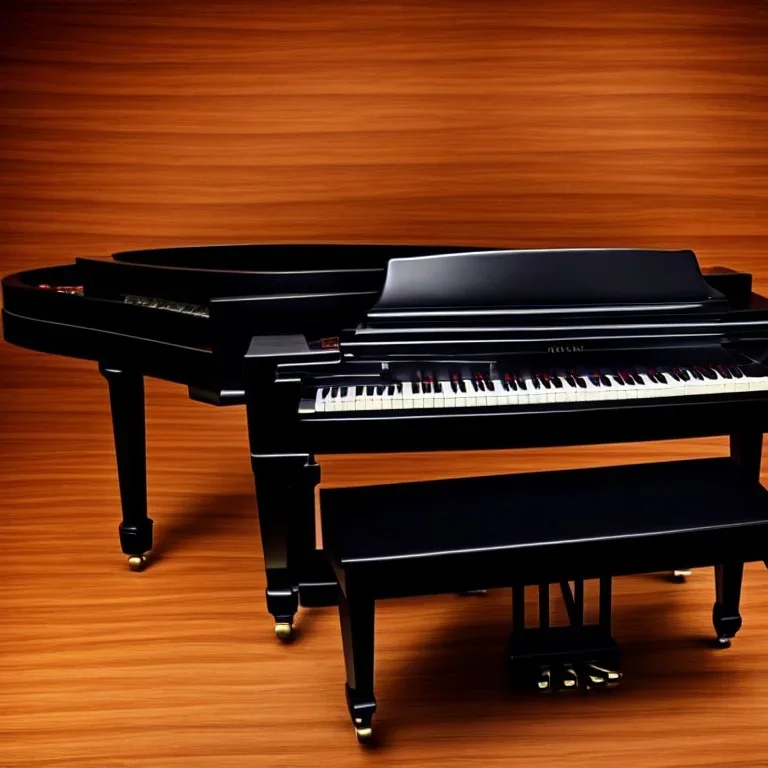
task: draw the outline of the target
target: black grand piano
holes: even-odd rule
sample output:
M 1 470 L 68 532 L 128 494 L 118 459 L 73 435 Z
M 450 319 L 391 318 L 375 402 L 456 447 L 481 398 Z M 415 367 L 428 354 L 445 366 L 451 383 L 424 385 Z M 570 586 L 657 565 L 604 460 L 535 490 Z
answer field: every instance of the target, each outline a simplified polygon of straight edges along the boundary
M 440 246 L 380 245 L 248 244 L 150 249 L 118 252 L 109 259 L 76 258 L 74 263 L 11 274 L 3 279 L 3 328 L 6 341 L 37 351 L 96 361 L 109 386 L 122 508 L 120 543 L 132 570 L 143 570 L 152 546 L 152 522 L 147 512 L 145 429 L 143 377 L 155 377 L 187 386 L 191 399 L 222 406 L 244 404 L 243 360 L 252 336 L 265 333 L 301 333 L 314 348 L 333 347 L 341 330 L 357 323 L 378 297 L 389 259 L 481 249 Z
M 25 348 L 96 361 L 109 384 L 123 516 L 119 539 L 133 569 L 143 569 L 152 546 L 152 522 L 147 515 L 143 376 L 151 376 L 186 385 L 191 398 L 216 405 L 246 404 L 267 574 L 267 605 L 280 639 L 290 639 L 296 607 L 336 603 L 337 579 L 315 543 L 314 490 L 321 476 L 314 454 L 492 448 L 610 442 L 729 434 L 733 455 L 757 476 L 766 414 L 768 302 L 751 291 L 751 276 L 719 267 L 702 273 L 691 251 L 589 250 L 499 251 L 477 247 L 357 245 L 246 245 L 157 249 L 116 253 L 108 260 L 78 259 L 72 264 L 22 272 L 3 279 L 5 339 Z
M 596 250 L 498 251 L 437 254 L 389 261 L 382 293 L 358 324 L 341 333 L 338 348 L 316 348 L 300 333 L 255 335 L 246 354 L 246 388 L 250 443 L 267 571 L 267 604 L 277 623 L 279 636 L 290 637 L 296 606 L 320 601 L 320 586 L 334 581 L 315 549 L 314 486 L 321 480 L 317 454 L 490 449 L 608 443 L 730 435 L 731 455 L 756 482 L 759 478 L 762 438 L 768 423 L 768 300 L 751 292 L 751 276 L 719 267 L 702 274 L 693 251 Z M 725 578 L 720 571 L 715 625 L 720 641 L 730 640 L 733 615 L 724 621 L 723 584 L 741 584 L 740 565 Z M 680 551 L 680 567 L 718 565 Z M 730 562 L 749 559 L 746 553 L 723 551 L 719 555 Z M 621 519 L 621 502 L 617 499 L 616 516 Z

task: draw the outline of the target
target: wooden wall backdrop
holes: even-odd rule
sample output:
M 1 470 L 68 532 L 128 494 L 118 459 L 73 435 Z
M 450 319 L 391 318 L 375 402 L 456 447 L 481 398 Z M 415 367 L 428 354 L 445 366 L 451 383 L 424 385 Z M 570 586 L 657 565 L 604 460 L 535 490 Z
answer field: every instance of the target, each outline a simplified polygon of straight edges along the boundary
M 0 266 L 3 273 L 144 246 L 251 241 L 464 242 L 503 246 L 609 246 L 692 247 L 705 265 L 724 263 L 754 272 L 758 287 L 768 291 L 768 48 L 768 8 L 762 0 L 563 0 L 376 2 L 289 0 L 285 2 L 54 2 L 5 0 L 0 21 Z M 264 609 L 262 568 L 242 412 L 189 403 L 180 389 L 158 382 L 148 384 L 149 498 L 157 527 L 157 561 L 144 575 L 129 573 L 117 547 L 118 500 L 105 387 L 91 364 L 48 357 L 2 345 L 0 351 L 2 622 L 0 633 L 0 765 L 69 767 L 412 766 L 504 765 L 765 766 L 768 762 L 768 571 L 750 566 L 745 583 L 745 627 L 730 652 L 710 649 L 711 572 L 701 571 L 684 587 L 655 576 L 621 579 L 617 587 L 616 632 L 625 649 L 626 683 L 614 695 L 530 700 L 505 694 L 499 673 L 509 615 L 508 592 L 473 600 L 445 597 L 385 605 L 381 611 L 378 675 L 380 749 L 360 752 L 345 714 L 340 644 L 333 610 L 301 614 L 299 639 L 291 648 L 276 645 Z M 719 454 L 725 446 L 716 440 L 601 449 L 338 460 L 325 464 L 328 484 Z

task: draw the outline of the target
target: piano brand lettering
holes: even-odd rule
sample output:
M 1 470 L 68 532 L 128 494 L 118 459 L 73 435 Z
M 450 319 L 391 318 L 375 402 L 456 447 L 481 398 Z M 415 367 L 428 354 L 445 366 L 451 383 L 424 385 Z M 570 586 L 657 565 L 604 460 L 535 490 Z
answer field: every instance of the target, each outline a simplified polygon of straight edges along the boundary
M 549 346 L 546 351 L 551 354 L 575 353 L 579 353 L 584 351 L 584 345 L 559 345 L 555 346 Z

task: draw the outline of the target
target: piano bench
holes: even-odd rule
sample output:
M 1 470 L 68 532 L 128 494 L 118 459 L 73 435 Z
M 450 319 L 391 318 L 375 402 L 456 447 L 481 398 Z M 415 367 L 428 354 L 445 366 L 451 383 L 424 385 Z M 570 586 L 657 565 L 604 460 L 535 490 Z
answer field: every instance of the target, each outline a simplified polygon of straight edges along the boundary
M 513 586 L 517 619 L 523 585 L 547 585 L 541 607 L 541 620 L 547 624 L 549 584 L 560 581 L 572 627 L 524 629 L 517 620 L 511 638 L 512 655 L 530 663 L 539 644 L 543 658 L 562 657 L 562 644 L 552 639 L 569 633 L 592 638 L 586 646 L 574 649 L 579 659 L 587 659 L 593 646 L 613 657 L 616 651 L 605 619 L 596 628 L 581 627 L 574 613 L 574 596 L 566 582 L 600 577 L 608 596 L 601 594 L 601 610 L 610 604 L 610 576 L 716 565 L 717 600 L 713 612 L 718 637 L 728 640 L 742 624 L 738 609 L 743 561 L 764 560 L 768 551 L 768 492 L 731 458 L 709 459 L 350 488 L 321 489 L 320 498 L 324 547 L 339 580 L 339 609 L 347 678 L 346 693 L 350 713 L 360 741 L 370 738 L 376 703 L 373 689 L 375 600 L 380 599 Z

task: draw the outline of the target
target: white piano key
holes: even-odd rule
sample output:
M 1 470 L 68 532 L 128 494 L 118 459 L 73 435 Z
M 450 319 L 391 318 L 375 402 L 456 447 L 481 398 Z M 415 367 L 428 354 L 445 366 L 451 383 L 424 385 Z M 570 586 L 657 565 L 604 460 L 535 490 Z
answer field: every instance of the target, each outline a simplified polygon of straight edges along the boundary
M 493 379 L 489 381 L 494 388 L 488 392 L 489 400 L 489 404 L 496 406 L 505 406 L 510 404 L 509 393 L 504 388 L 501 379 Z
M 424 398 L 423 387 L 420 383 L 418 392 L 413 388 L 413 400 L 415 409 L 420 409 L 424 408 Z
M 325 404 L 323 396 L 323 388 L 318 388 L 315 399 L 315 412 L 325 412 Z
M 768 387 L 768 377 L 759 377 L 752 376 L 748 377 L 745 377 L 747 380 L 749 391 L 765 391 Z
M 585 400 L 588 402 L 597 402 L 605 399 L 605 395 L 601 387 L 594 384 L 590 378 L 586 376 L 582 378 L 586 385 L 585 392 Z
M 403 382 L 402 387 L 403 388 L 402 399 L 403 409 L 410 409 L 414 408 L 413 391 L 411 382 Z
M 347 387 L 347 393 L 341 396 L 341 411 L 350 411 L 354 410 L 355 399 L 356 395 L 356 387 L 351 387 Z
M 464 379 L 463 382 L 465 386 L 466 392 L 462 394 L 464 394 L 464 401 L 466 407 L 477 407 L 477 396 L 471 379 Z

